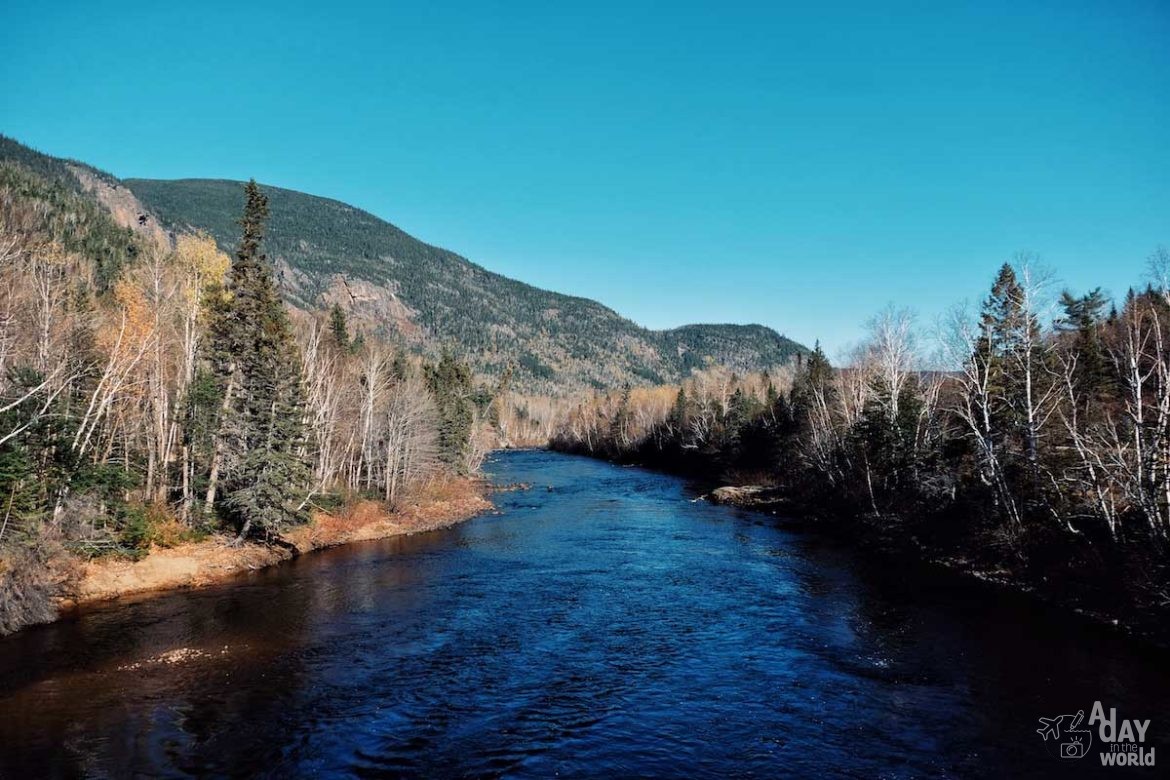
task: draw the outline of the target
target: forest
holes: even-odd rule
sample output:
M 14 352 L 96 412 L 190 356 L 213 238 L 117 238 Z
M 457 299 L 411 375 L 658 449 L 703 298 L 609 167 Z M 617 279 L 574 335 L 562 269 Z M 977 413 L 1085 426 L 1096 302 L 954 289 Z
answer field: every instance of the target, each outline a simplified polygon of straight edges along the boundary
M 239 542 L 285 545 L 283 535 L 318 511 L 368 497 L 392 508 L 425 484 L 475 472 L 487 447 L 482 432 L 492 404 L 491 390 L 475 385 L 470 369 L 449 350 L 430 362 L 350 325 L 341 307 L 308 313 L 286 307 L 264 245 L 269 199 L 254 182 L 247 184 L 234 257 L 229 258 L 207 234 L 184 233 L 168 244 L 121 226 L 76 187 L 76 179 L 57 167 L 0 162 L 0 633 L 52 618 L 79 560 L 105 557 L 139 558 L 152 549 L 217 535 Z
M 905 552 L 1003 584 L 1028 590 L 1110 621 L 1120 615 L 1137 630 L 1158 632 L 1170 598 L 1167 582 L 1167 537 L 1170 532 L 1170 252 L 1159 248 L 1149 260 L 1149 281 L 1116 305 L 1098 288 L 1081 294 L 1061 289 L 1036 257 L 1023 253 L 1001 267 L 979 309 L 958 308 L 929 333 L 919 329 L 911 311 L 889 307 L 868 322 L 866 338 L 836 367 L 820 349 L 770 374 L 741 375 L 713 365 L 672 389 L 621 388 L 581 403 L 559 424 L 553 447 L 664 468 L 702 478 L 709 483 L 751 486 L 738 494 L 743 502 L 789 516 L 807 516 L 876 550 Z

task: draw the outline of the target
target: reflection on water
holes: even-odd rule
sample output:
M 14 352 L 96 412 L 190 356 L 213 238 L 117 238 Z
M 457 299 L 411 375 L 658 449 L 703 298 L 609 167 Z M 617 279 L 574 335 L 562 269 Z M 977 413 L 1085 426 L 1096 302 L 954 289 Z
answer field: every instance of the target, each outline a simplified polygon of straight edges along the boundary
M 594 776 L 830 773 L 857 776 L 1056 776 L 1094 768 L 1051 758 L 1034 730 L 1038 719 L 1104 702 L 1126 717 L 1151 718 L 1150 736 L 1160 748 L 1170 734 L 1170 683 L 1164 657 L 1022 602 L 859 556 L 813 535 L 791 534 L 760 515 L 695 502 L 677 478 L 551 453 L 523 452 L 496 455 L 489 467 L 500 482 L 535 482 L 537 490 L 496 496 L 502 512 L 448 530 L 321 552 L 214 588 L 118 603 L 0 641 L 0 777 L 265 774 Z

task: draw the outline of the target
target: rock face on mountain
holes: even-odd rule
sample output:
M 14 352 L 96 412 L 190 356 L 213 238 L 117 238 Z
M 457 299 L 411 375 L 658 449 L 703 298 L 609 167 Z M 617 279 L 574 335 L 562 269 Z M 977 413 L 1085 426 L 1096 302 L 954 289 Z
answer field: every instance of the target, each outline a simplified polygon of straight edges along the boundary
M 761 325 L 689 325 L 666 331 L 646 330 L 596 301 L 543 290 L 492 272 L 452 252 L 422 242 L 382 219 L 342 202 L 262 184 L 269 197 L 271 214 L 265 249 L 279 270 L 286 298 L 293 305 L 309 311 L 340 305 L 359 329 L 381 332 L 417 352 L 434 354 L 447 345 L 465 356 L 479 373 L 492 377 L 513 366 L 513 387 L 525 391 L 549 393 L 677 380 L 710 360 L 744 373 L 781 365 L 807 352 L 806 348 Z M 70 188 L 98 203 L 120 224 L 164 244 L 182 231 L 206 231 L 229 253 L 234 249 L 243 201 L 243 182 L 223 180 L 120 180 L 83 163 L 48 157 L 0 135 L 0 161 L 22 165 L 67 183 Z
M 149 209 L 140 202 L 131 190 L 113 179 L 85 166 L 68 163 L 67 168 L 77 179 L 83 191 L 108 210 L 115 222 L 136 232 L 147 236 L 158 246 L 170 246 L 173 242 L 173 234 L 165 230 Z

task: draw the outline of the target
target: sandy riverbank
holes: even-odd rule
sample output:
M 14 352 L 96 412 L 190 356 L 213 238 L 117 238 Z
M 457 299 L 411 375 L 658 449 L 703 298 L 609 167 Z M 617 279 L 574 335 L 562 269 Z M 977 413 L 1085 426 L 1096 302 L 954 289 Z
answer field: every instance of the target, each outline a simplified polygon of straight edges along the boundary
M 399 509 L 390 512 L 377 502 L 363 501 L 332 514 L 316 513 L 311 523 L 293 530 L 285 537 L 298 551 L 252 543 L 232 547 L 230 537 L 219 537 L 166 549 L 156 549 L 140 561 L 100 559 L 83 564 L 73 592 L 59 604 L 64 609 L 132 594 L 203 586 L 242 572 L 263 568 L 289 559 L 296 554 L 338 545 L 439 529 L 461 522 L 492 508 L 486 497 L 486 486 L 477 481 L 466 479 L 445 482 L 421 493 Z

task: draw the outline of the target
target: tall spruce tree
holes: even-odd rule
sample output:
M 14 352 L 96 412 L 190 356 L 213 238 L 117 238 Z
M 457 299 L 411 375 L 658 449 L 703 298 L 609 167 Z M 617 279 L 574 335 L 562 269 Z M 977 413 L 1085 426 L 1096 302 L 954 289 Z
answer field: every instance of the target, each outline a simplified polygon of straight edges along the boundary
M 213 312 L 211 326 L 213 349 L 210 362 L 221 396 L 208 499 L 209 505 L 215 505 L 217 480 L 222 480 L 224 492 L 223 507 L 239 527 L 239 540 L 258 532 L 270 538 L 304 519 L 303 501 L 309 477 L 306 431 L 303 419 L 305 400 L 301 381 L 299 353 L 276 282 L 273 268 L 260 249 L 268 210 L 267 199 L 253 180 L 246 187 L 246 204 L 241 224 L 243 235 L 229 273 L 226 296 Z
M 339 304 L 335 303 L 331 309 L 330 314 L 330 331 L 333 342 L 337 349 L 343 352 L 349 352 L 352 346 L 351 338 L 349 333 L 347 316 Z
M 685 438 L 685 434 L 691 415 L 690 403 L 684 387 L 680 385 L 675 401 L 669 414 L 667 420 L 676 437 L 681 441 Z
M 794 406 L 802 412 L 807 411 L 811 396 L 817 391 L 826 392 L 833 375 L 833 369 L 818 340 L 815 344 L 814 349 L 805 362 L 803 368 L 799 370 L 791 392 L 791 399 Z
M 1023 302 L 1024 291 L 1020 285 L 1014 268 L 1006 262 L 999 271 L 988 297 L 983 304 L 980 322 L 985 342 L 993 357 L 1001 357 L 1018 349 L 1023 339 L 1023 330 L 1029 325 L 1023 312 Z
M 720 448 L 729 459 L 734 460 L 740 456 L 741 438 L 744 430 L 759 412 L 759 403 L 754 397 L 744 392 L 742 388 L 736 388 L 728 402 L 726 412 L 721 419 L 721 439 Z
M 426 381 L 438 410 L 440 419 L 438 442 L 440 460 L 462 474 L 467 471 L 470 439 L 475 417 L 475 405 L 471 395 L 473 391 L 471 370 L 467 364 L 457 359 L 449 349 L 444 349 L 437 365 L 426 367 Z
M 1107 355 L 1101 336 L 1102 327 L 1105 321 L 1105 311 L 1108 300 L 1099 287 L 1086 294 L 1078 297 L 1065 290 L 1060 301 L 1065 314 L 1058 324 L 1061 329 L 1075 332 L 1074 348 L 1077 358 L 1075 380 L 1079 389 L 1089 401 L 1110 390 L 1110 378 Z
M 1025 411 L 1038 392 L 1039 379 L 1045 374 L 1040 346 L 1042 342 L 1040 324 L 1026 305 L 1026 293 L 1011 265 L 1005 263 L 1000 269 L 991 291 L 982 308 L 980 324 L 981 336 L 975 359 L 986 364 L 990 392 L 997 401 L 994 411 L 999 426 L 1021 440 L 1026 457 L 1034 462 L 1037 452 L 1037 434 L 1034 423 L 1027 423 Z

